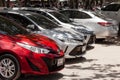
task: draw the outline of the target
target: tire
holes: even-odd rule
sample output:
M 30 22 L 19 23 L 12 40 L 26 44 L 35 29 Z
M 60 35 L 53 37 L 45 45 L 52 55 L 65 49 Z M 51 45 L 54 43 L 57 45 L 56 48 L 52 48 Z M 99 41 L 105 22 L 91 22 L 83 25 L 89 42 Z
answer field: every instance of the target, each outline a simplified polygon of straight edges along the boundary
M 3 80 L 15 80 L 19 78 L 20 74 L 20 66 L 18 61 L 13 55 L 9 54 L 5 54 L 5 55 L 0 56 L 0 78 Z M 5 74 L 6 73 L 8 74 Z
M 118 37 L 120 37 L 120 23 L 119 21 L 118 33 Z

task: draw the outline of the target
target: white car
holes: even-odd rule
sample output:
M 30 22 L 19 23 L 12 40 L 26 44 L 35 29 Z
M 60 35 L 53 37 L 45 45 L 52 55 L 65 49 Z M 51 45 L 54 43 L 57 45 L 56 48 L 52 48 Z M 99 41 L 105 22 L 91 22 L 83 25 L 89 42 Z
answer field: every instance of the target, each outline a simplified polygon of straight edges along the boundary
M 118 36 L 120 36 L 120 2 L 113 2 L 107 5 L 102 7 L 101 10 L 97 10 L 108 17 L 117 21 L 118 21 L 119 27 Z
M 61 10 L 60 12 L 62 13 L 71 19 L 78 24 L 81 24 L 87 27 L 92 29 L 95 33 L 97 39 L 105 39 L 109 38 L 116 37 L 118 32 L 118 22 L 109 18 L 108 18 L 102 14 L 89 11 L 87 11 L 80 9 L 69 9 L 65 10 Z
M 112 19 L 117 20 L 120 24 L 120 2 L 113 2 L 101 8 L 101 13 L 102 13 L 108 17 Z

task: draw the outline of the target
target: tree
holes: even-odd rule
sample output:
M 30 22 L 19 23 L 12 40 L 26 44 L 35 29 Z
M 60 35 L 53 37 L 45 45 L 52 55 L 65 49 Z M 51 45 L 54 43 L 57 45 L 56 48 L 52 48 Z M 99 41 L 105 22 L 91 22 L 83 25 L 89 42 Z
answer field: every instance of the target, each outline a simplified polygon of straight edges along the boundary
M 1 0 L 0 1 L 0 6 L 2 6 L 3 5 Z
M 5 6 L 5 0 L 0 0 L 0 6 L 3 7 Z
M 79 0 L 70 0 L 69 3 L 69 7 L 72 8 L 78 8 L 78 6 Z
M 103 0 L 82 0 L 84 5 L 84 8 L 87 9 L 91 9 L 92 10 L 94 6 L 99 6 L 97 5 L 102 6 L 103 2 Z
M 6 3 L 8 4 L 6 4 L 8 8 L 9 6 L 10 8 L 10 0 L 6 0 L 8 1 Z

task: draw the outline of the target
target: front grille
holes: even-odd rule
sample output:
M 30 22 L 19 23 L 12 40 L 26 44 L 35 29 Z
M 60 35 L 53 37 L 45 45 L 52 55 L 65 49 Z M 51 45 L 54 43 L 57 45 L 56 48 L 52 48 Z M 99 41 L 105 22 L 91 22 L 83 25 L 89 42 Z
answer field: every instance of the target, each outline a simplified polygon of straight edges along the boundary
M 78 56 L 84 54 L 86 52 L 82 52 L 82 46 L 78 46 L 76 47 L 71 51 L 69 55 L 74 56 Z
M 57 60 L 58 58 L 53 59 L 55 60 L 48 58 L 42 57 L 43 61 L 45 62 L 48 67 L 49 72 L 51 72 L 59 70 L 64 68 L 64 66 L 65 62 L 63 65 L 59 66 L 57 66 Z

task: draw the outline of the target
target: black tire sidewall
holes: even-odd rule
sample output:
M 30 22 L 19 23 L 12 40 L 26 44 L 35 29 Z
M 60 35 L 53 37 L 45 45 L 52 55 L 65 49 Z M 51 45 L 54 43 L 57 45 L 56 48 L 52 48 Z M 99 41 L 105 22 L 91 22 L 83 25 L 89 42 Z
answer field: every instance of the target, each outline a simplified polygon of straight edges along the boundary
M 5 58 L 9 58 L 10 59 L 14 62 L 15 66 L 15 70 L 16 70 L 14 75 L 10 78 L 9 79 L 4 77 L 0 74 L 0 78 L 3 80 L 16 80 L 20 75 L 20 68 L 18 60 L 12 55 L 10 54 L 6 54 L 1 56 L 0 57 L 0 61 Z

